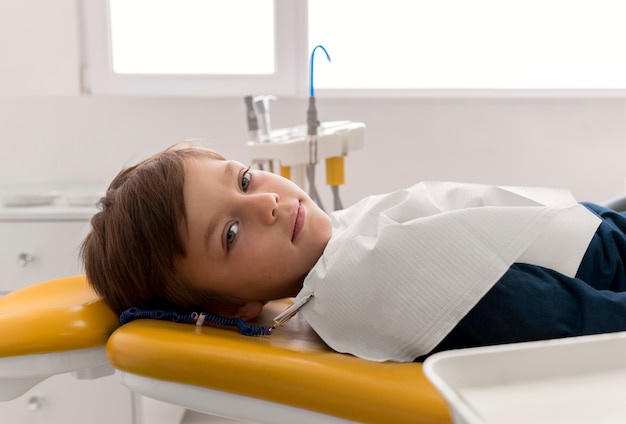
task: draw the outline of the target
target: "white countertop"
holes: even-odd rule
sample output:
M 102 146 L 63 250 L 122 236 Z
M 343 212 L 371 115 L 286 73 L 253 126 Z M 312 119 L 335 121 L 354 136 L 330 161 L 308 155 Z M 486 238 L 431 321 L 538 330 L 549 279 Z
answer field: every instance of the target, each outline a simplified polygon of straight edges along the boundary
M 40 221 L 61 220 L 89 220 L 99 209 L 95 206 L 102 194 L 100 189 L 92 187 L 63 187 L 59 189 L 48 187 L 26 187 L 0 188 L 0 221 L 29 221 L 36 220 Z
M 0 207 L 0 221 L 50 221 L 54 220 L 75 221 L 77 220 L 82 221 L 88 220 L 99 210 L 95 207 L 75 206 L 52 205 L 50 206 L 14 207 Z

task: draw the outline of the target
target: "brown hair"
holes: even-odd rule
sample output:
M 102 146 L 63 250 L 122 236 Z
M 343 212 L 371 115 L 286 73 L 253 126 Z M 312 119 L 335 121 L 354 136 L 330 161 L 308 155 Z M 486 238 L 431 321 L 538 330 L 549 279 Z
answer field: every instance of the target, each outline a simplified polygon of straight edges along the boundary
M 209 158 L 217 160 L 226 160 L 223 156 L 212 150 L 187 143 L 179 143 L 133 166 L 123 170 L 114 178 L 98 206 L 102 209 L 92 217 L 90 232 L 82 244 L 81 253 L 89 283 L 117 314 L 132 306 L 144 308 L 175 308 L 185 310 L 210 310 L 211 305 L 224 301 L 217 294 L 197 288 L 184 279 L 175 267 L 175 260 L 186 255 L 181 229 L 186 228 L 186 212 L 183 193 L 184 179 L 184 162 L 189 159 Z

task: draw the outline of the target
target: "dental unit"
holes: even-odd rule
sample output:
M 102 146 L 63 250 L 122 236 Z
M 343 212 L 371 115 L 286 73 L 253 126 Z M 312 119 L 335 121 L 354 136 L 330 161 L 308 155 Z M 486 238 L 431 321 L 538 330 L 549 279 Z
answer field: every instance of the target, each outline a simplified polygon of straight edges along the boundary
M 322 201 L 316 186 L 316 168 L 321 160 L 325 160 L 326 174 L 326 184 L 331 187 L 333 198 L 333 210 L 343 209 L 339 193 L 339 186 L 345 184 L 345 168 L 344 159 L 350 152 L 363 147 L 365 125 L 359 122 L 341 121 L 319 122 L 314 87 L 314 59 L 317 49 L 322 50 L 330 62 L 330 56 L 323 46 L 319 45 L 312 50 L 310 61 L 310 83 L 306 124 L 297 126 L 272 130 L 270 124 L 269 101 L 277 98 L 273 96 L 246 96 L 244 100 L 246 107 L 246 117 L 249 131 L 248 152 L 253 163 L 268 164 L 274 172 L 278 167 L 281 175 L 290 179 L 308 192 L 312 199 L 324 210 Z M 278 162 L 278 166 L 273 166 L 274 162 Z

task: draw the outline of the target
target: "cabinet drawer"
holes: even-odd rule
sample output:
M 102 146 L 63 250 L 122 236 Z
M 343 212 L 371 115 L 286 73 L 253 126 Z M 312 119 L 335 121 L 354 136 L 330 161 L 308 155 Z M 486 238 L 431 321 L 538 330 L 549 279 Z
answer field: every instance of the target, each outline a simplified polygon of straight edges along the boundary
M 132 395 L 129 390 L 120 384 L 116 377 L 112 375 L 92 380 L 78 380 L 70 374 L 64 374 L 51 377 L 16 399 L 0 403 L 0 423 L 8 424 L 131 424 L 133 415 L 132 408 Z
M 5 293 L 42 281 L 77 274 L 84 272 L 80 258 L 80 245 L 90 229 L 89 221 L 20 221 L 8 222 L 0 222 L 0 294 Z

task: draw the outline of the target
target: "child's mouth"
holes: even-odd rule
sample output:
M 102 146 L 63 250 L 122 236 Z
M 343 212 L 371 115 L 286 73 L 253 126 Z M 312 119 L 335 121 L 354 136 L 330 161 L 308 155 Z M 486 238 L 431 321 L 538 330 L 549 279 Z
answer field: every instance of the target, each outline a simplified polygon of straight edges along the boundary
M 293 242 L 297 238 L 303 227 L 305 220 L 306 211 L 303 207 L 299 201 L 296 209 L 293 228 L 292 236 L 291 241 Z

